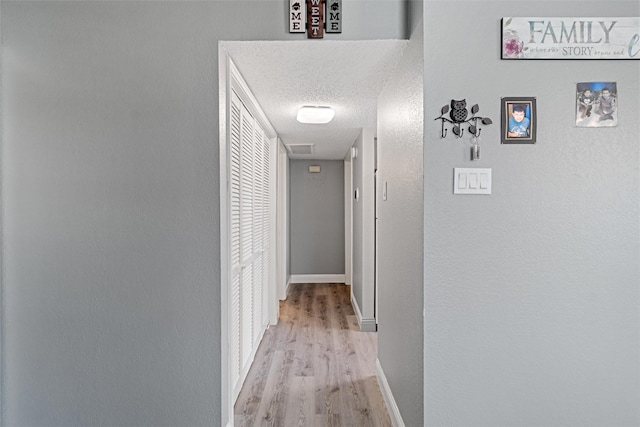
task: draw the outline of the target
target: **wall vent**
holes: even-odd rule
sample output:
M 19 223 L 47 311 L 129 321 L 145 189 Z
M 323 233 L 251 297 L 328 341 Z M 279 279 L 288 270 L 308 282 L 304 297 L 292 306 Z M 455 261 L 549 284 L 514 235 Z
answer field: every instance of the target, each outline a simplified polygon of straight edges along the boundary
M 289 152 L 293 155 L 308 155 L 313 154 L 313 148 L 314 144 L 286 144 L 286 146 Z

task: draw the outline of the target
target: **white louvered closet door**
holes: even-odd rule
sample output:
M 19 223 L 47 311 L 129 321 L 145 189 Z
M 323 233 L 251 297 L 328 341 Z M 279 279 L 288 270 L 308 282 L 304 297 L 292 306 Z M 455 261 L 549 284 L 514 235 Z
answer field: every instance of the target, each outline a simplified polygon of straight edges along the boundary
M 241 267 L 242 271 L 241 284 L 241 321 L 240 325 L 241 339 L 241 367 L 248 363 L 253 345 L 253 269 L 254 247 L 254 165 L 254 120 L 246 107 L 242 104 L 241 113 L 241 233 Z
M 262 275 L 265 284 L 264 289 L 267 289 L 267 285 L 270 275 L 269 263 L 270 259 L 271 237 L 271 230 L 272 222 L 270 221 L 271 205 L 271 175 L 272 177 L 271 163 L 270 140 L 263 134 L 262 144 L 263 148 L 262 154 L 264 159 L 262 165 L 263 167 L 262 174 L 264 186 L 263 191 L 263 209 L 262 213 L 263 219 L 263 226 L 262 230 L 263 238 L 262 269 Z M 266 323 L 266 310 L 261 312 L 261 324 Z M 262 307 L 267 307 L 264 295 L 261 295 L 263 303 Z
M 257 344 L 257 341 L 260 336 L 262 321 L 262 317 L 264 277 L 263 272 L 264 247 L 265 243 L 263 229 L 267 228 L 268 222 L 264 222 L 264 190 L 269 186 L 263 174 L 265 159 L 263 141 L 265 138 L 264 132 L 257 121 L 254 128 L 254 170 L 255 182 L 253 203 L 254 201 L 254 232 L 253 236 L 254 240 L 253 277 L 253 327 L 252 342 Z
M 230 341 L 231 377 L 235 398 L 239 392 L 250 363 L 266 325 L 265 295 L 268 284 L 268 266 L 271 230 L 270 211 L 270 141 L 261 125 L 251 114 L 235 91 L 232 90 L 230 122 L 230 176 L 229 180 L 230 208 L 230 231 L 231 313 Z
M 234 388 L 238 382 L 241 368 L 240 341 L 241 304 L 240 300 L 241 286 L 241 224 L 241 115 L 242 104 L 236 94 L 232 93 L 230 129 L 230 181 L 229 185 L 230 201 L 230 247 L 231 307 L 231 335 L 230 339 L 231 379 Z

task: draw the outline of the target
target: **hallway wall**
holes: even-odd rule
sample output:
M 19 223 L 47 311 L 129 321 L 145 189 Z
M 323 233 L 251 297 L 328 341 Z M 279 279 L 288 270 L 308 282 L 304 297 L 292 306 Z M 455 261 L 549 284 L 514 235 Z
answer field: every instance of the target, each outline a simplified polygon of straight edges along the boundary
M 344 162 L 340 160 L 290 160 L 290 203 L 291 275 L 345 274 L 344 192 Z M 309 173 L 308 169 L 309 165 L 319 165 L 321 169 L 320 173 Z
M 225 426 L 228 418 L 224 404 L 221 409 L 221 356 L 220 210 L 218 52 L 219 40 L 303 40 L 304 34 L 289 34 L 285 1 L 79 2 L 1 2 L 2 73 L 2 181 L 3 201 L 2 302 L 4 378 L 2 414 L 4 426 Z M 402 38 L 404 34 L 404 4 L 392 1 L 344 1 L 343 33 L 325 36 L 334 40 Z
M 413 31 L 408 45 L 393 75 L 378 98 L 378 238 L 378 359 L 406 426 L 423 426 L 423 319 L 422 315 L 423 301 L 423 132 L 422 96 L 423 78 L 423 44 L 422 3 L 411 1 L 412 15 L 416 20 L 411 27 Z M 383 200 L 383 185 L 387 182 L 387 201 Z
M 290 162 L 287 151 L 283 143 L 279 140 L 278 145 L 278 161 L 277 165 L 278 173 L 278 187 L 277 192 L 278 206 L 276 235 L 278 255 L 277 259 L 278 269 L 278 276 L 276 280 L 276 291 L 278 299 L 282 300 L 286 298 L 286 289 L 289 282 L 291 272 L 290 265 L 290 220 L 289 216 L 290 196 L 289 170 Z
M 353 210 L 353 251 L 352 292 L 361 328 L 366 331 L 376 331 L 374 310 L 375 294 L 375 194 L 374 186 L 375 158 L 375 129 L 363 128 L 354 144 L 358 152 L 357 157 L 352 160 L 353 188 L 354 196 L 357 189 L 359 196 L 358 200 L 354 199 L 352 204 Z
M 425 423 L 429 426 L 639 426 L 640 376 L 640 264 L 640 162 L 638 145 L 640 105 L 640 61 L 560 60 L 500 60 L 501 17 L 640 16 L 640 4 L 636 1 L 581 1 L 428 1 L 425 5 L 424 169 L 425 175 Z M 585 81 L 617 81 L 619 92 L 619 126 L 614 128 L 575 128 L 576 83 Z M 439 109 L 453 99 L 466 99 L 470 106 L 478 102 L 481 115 L 491 117 L 495 124 L 482 127 L 480 161 L 469 161 L 469 139 L 440 138 Z M 537 97 L 538 137 L 536 145 L 500 145 L 500 97 L 531 96 Z M 493 169 L 493 193 L 489 196 L 453 196 L 453 167 L 488 167 Z

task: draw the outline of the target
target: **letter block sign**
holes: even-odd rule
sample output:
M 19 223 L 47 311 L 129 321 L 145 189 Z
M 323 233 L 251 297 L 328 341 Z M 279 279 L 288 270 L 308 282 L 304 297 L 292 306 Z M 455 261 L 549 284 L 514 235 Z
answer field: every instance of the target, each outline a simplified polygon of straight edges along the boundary
M 342 33 L 341 23 L 342 17 L 342 0 L 290 0 L 290 7 L 289 14 L 290 24 L 289 33 L 302 33 L 306 32 L 308 38 L 323 38 L 325 33 Z
M 290 0 L 290 33 L 303 33 L 307 30 L 305 28 L 306 8 L 306 4 L 304 0 Z
M 326 33 L 341 33 L 341 24 L 342 4 L 342 0 L 326 0 Z
M 308 38 L 323 38 L 324 32 L 324 0 L 307 0 L 307 34 Z

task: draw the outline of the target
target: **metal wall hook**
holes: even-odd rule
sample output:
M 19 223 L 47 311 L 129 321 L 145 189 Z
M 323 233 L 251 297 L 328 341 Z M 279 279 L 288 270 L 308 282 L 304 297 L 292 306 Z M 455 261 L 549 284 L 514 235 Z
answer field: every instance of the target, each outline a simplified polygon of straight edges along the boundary
M 445 138 L 447 134 L 448 129 L 445 128 L 444 124 L 444 120 L 442 120 L 441 137 L 441 138 Z
M 441 139 L 446 138 L 448 130 L 445 125 L 445 121 L 453 125 L 453 133 L 457 139 L 462 138 L 464 133 L 463 124 L 469 124 L 469 132 L 476 138 L 480 136 L 481 132 L 480 124 L 488 125 L 492 124 L 492 120 L 487 117 L 476 116 L 479 110 L 478 104 L 473 105 L 468 111 L 466 107 L 467 104 L 465 99 L 461 100 L 453 100 L 452 98 L 450 105 L 446 105 L 441 108 L 441 115 L 433 120 L 441 120 Z M 469 112 L 472 115 L 469 117 Z M 445 117 L 446 114 L 450 117 Z

